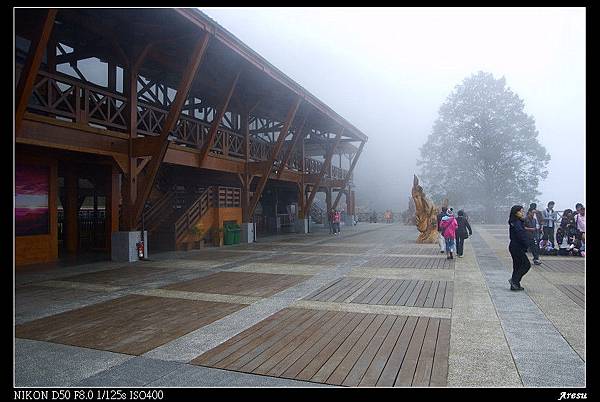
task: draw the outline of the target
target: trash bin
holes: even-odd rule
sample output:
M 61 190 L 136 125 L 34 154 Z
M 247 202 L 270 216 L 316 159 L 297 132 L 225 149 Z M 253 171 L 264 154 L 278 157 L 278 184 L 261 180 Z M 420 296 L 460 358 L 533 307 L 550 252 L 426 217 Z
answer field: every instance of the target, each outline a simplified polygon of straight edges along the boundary
M 233 244 L 238 244 L 240 243 L 241 229 L 240 225 L 236 224 L 230 226 L 233 234 Z
M 233 226 L 231 224 L 228 224 L 224 225 L 224 245 L 233 245 L 235 237 L 234 230 Z

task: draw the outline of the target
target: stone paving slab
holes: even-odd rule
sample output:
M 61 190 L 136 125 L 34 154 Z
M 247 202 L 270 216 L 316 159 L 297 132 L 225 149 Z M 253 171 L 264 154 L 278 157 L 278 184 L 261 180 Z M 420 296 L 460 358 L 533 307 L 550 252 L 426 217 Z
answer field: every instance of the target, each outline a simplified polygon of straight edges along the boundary
M 95 350 L 40 341 L 20 339 L 16 338 L 15 343 L 15 385 L 21 387 L 45 387 L 50 386 L 63 387 L 70 386 L 88 377 L 129 360 L 131 356 L 122 354 Z
M 64 288 L 60 287 L 45 287 L 34 285 L 20 286 L 15 295 L 15 325 L 57 314 L 102 302 L 118 298 L 123 296 L 121 292 L 108 293 L 93 291 L 77 288 L 70 287 Z
M 183 363 L 169 362 L 141 357 L 134 357 L 124 362 L 86 378 L 73 385 L 77 387 L 121 387 L 125 386 L 132 387 L 142 387 L 160 379 L 181 368 Z
M 585 386 L 585 363 L 529 296 L 524 292 L 510 292 L 506 283 L 508 277 L 503 270 L 497 266 L 483 266 L 479 263 L 485 278 L 509 344 L 515 362 L 524 385 L 538 387 L 578 387 Z M 474 232 L 473 243 L 477 249 L 482 251 L 491 250 L 480 234 Z M 528 287 L 527 274 L 522 282 L 524 287 Z M 551 368 L 544 372 L 543 366 Z M 501 260 L 497 258 L 499 265 Z

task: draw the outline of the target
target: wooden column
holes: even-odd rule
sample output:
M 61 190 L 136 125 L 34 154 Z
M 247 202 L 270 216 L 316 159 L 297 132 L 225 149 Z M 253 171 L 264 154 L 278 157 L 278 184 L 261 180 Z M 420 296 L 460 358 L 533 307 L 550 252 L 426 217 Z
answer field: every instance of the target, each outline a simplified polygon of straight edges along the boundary
M 109 251 L 111 250 L 111 243 L 112 233 L 119 231 L 119 202 L 121 194 L 119 184 L 120 173 L 116 167 L 112 166 L 109 171 L 106 182 L 105 221 L 106 234 L 107 238 L 106 244 Z
M 357 162 L 360 155 L 361 154 L 365 144 L 365 142 L 362 142 L 351 164 L 346 177 L 344 181 L 344 183 L 337 196 L 333 207 L 336 208 L 338 203 L 341 196 L 341 190 L 345 189 L 347 186 Z
M 65 190 L 66 192 L 64 210 L 64 222 L 65 248 L 68 254 L 72 254 L 77 253 L 79 241 L 78 224 L 78 178 L 75 166 L 71 165 L 67 167 L 65 175 Z
M 332 206 L 332 190 L 331 188 L 327 188 L 325 194 L 326 192 L 326 207 L 328 213 L 331 210 Z
M 38 71 L 52 31 L 57 9 L 49 9 L 39 26 L 39 30 L 34 35 L 29 50 L 28 55 L 21 73 L 15 92 L 15 132 L 18 137 L 22 122 Z
M 128 110 L 129 137 L 128 144 L 128 172 L 124 175 L 122 192 L 123 202 L 123 223 L 125 230 L 136 230 L 137 224 L 134 218 L 134 207 L 137 196 L 137 172 L 136 168 L 137 158 L 133 157 L 133 139 L 137 137 L 137 89 L 138 69 L 141 62 L 139 56 L 136 60 L 130 60 L 129 64 L 130 68 L 128 68 L 124 77 L 124 91 L 129 103 Z
M 176 123 L 179 118 L 185 100 L 188 96 L 191 86 L 208 44 L 209 38 L 208 32 L 205 32 L 202 38 L 199 39 L 190 56 L 187 64 L 182 74 L 182 76 L 175 98 L 172 103 L 159 136 L 152 140 L 155 145 L 150 155 L 152 158 L 146 168 L 146 174 L 143 183 L 139 188 L 136 201 L 135 201 L 133 217 L 136 224 L 141 215 L 145 203 L 152 190 L 157 173 L 169 146 L 168 135 L 175 127 Z
M 229 89 L 217 110 L 206 138 L 207 138 L 206 144 L 204 144 L 201 150 L 199 158 L 199 168 L 204 163 L 213 145 L 216 138 L 216 134 L 228 107 L 234 91 L 237 85 L 241 72 L 241 67 L 237 72 L 229 86 Z M 223 142 L 223 146 L 225 146 L 225 139 Z
M 304 136 L 300 139 L 301 159 L 300 163 L 301 171 L 301 177 L 299 187 L 299 219 L 305 219 L 307 215 L 305 211 L 306 200 L 305 173 L 306 166 L 305 165 L 305 140 Z
M 240 176 L 240 181 L 242 185 L 241 192 L 242 222 L 247 223 L 252 222 L 252 218 L 249 214 L 250 186 L 251 178 L 252 178 L 249 174 L 250 147 L 249 128 L 249 112 L 242 112 L 240 121 L 241 127 L 241 131 L 244 136 L 244 150 L 245 160 L 244 173 Z
M 326 171 L 331 165 L 331 161 L 336 148 L 340 141 L 344 130 L 344 127 L 338 133 L 336 137 L 335 142 L 328 151 L 326 155 L 325 160 L 322 166 L 321 171 L 314 185 L 306 204 L 305 210 L 310 211 L 311 205 L 318 190 L 323 177 Z
M 275 145 L 273 148 L 272 153 L 264 171 L 263 170 L 262 175 L 251 200 L 250 201 L 249 213 L 253 214 L 256 207 L 272 171 L 274 163 L 282 147 L 284 141 L 288 134 L 288 131 L 291 124 L 302 101 L 302 98 L 298 96 L 293 104 L 288 111 L 286 118 Z
M 299 139 L 303 138 L 304 134 L 303 132 L 305 123 L 306 123 L 307 116 L 305 116 L 303 121 L 299 129 L 294 132 L 292 141 L 281 163 L 277 176 L 278 180 L 287 166 L 287 164 Z

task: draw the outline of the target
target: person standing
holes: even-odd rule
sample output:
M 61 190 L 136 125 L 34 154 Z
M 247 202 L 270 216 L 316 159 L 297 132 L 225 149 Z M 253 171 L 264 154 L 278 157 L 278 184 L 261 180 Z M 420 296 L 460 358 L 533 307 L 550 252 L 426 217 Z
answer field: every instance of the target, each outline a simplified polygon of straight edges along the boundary
M 334 211 L 333 219 L 333 223 L 334 229 L 333 227 L 334 233 L 334 235 L 336 235 L 340 234 L 340 229 L 341 213 L 338 211 Z
M 524 221 L 524 226 L 528 236 L 528 250 L 532 253 L 533 257 L 533 261 L 535 265 L 542 265 L 539 259 L 540 249 L 539 251 L 538 230 L 539 230 L 535 213 L 535 209 L 530 208 Z
M 547 208 L 543 212 L 543 217 L 544 221 L 543 226 L 543 235 L 547 236 L 547 240 L 551 243 L 553 248 L 555 245 L 555 229 L 557 218 L 557 214 L 554 210 L 555 201 L 551 201 L 547 204 Z
M 522 205 L 514 205 L 511 209 L 508 222 L 509 226 L 509 234 L 510 238 L 509 249 L 513 263 L 513 272 L 511 277 L 508 281 L 510 285 L 510 290 L 525 290 L 520 284 L 522 277 L 529 271 L 531 264 L 526 254 L 525 253 L 529 245 L 529 239 L 523 224 L 524 212 Z
M 441 206 L 441 211 L 437 216 L 437 226 L 439 234 L 439 238 L 438 239 L 441 253 L 446 253 L 445 240 L 442 234 L 442 230 L 440 226 L 442 218 L 448 215 L 446 214 L 447 210 L 447 207 L 443 206 L 442 208 Z
M 334 230 L 333 217 L 335 212 L 333 208 L 331 208 L 328 212 L 327 217 L 328 215 L 329 233 L 330 234 L 334 234 Z
M 577 213 L 575 216 L 575 220 L 576 226 L 581 242 L 581 251 L 583 252 L 583 256 L 585 256 L 585 240 L 586 224 L 585 207 L 580 203 L 576 203 L 576 209 Z
M 442 229 L 442 233 L 445 240 L 445 251 L 447 254 L 447 259 L 453 259 L 453 252 L 455 249 L 455 244 L 456 228 L 458 227 L 458 223 L 454 217 L 453 211 L 447 209 L 447 216 L 443 217 L 440 224 Z
M 457 221 L 458 225 L 456 231 L 456 252 L 458 257 L 461 258 L 463 257 L 464 240 L 470 235 L 472 235 L 472 230 L 469 223 L 467 218 L 463 210 L 458 211 Z

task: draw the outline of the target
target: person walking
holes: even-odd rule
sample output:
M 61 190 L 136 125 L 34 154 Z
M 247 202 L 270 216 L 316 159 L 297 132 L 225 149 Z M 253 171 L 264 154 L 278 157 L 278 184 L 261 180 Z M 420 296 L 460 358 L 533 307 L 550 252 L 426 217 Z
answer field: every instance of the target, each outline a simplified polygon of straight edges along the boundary
M 529 241 L 529 245 L 528 250 L 532 253 L 533 257 L 533 263 L 536 265 L 541 265 L 541 261 L 539 259 L 540 252 L 539 247 L 538 233 L 539 230 L 535 213 L 535 209 L 530 208 L 527 213 L 527 215 L 524 221 L 524 227 L 527 232 Z
M 442 234 L 445 240 L 445 251 L 447 254 L 447 259 L 453 259 L 453 252 L 455 249 L 455 241 L 456 231 L 458 224 L 454 216 L 453 211 L 447 209 L 447 215 L 441 219 L 441 223 L 440 223 L 442 230 Z
M 341 233 L 340 230 L 341 213 L 340 212 L 336 210 L 335 212 L 334 210 L 333 221 L 333 225 L 334 235 L 337 235 Z
M 510 238 L 509 249 L 513 263 L 513 272 L 511 277 L 508 281 L 510 285 L 510 290 L 524 290 L 520 283 L 523 276 L 529 271 L 531 264 L 525 253 L 529 245 L 529 239 L 523 224 L 524 222 L 524 213 L 523 206 L 519 205 L 514 205 L 511 209 L 508 222 L 509 226 L 509 234 Z
M 442 208 L 441 206 L 441 211 L 437 216 L 437 226 L 439 234 L 438 240 L 439 242 L 440 250 L 441 254 L 446 252 L 445 244 L 445 240 L 442 234 L 442 230 L 440 226 L 442 218 L 446 216 L 447 208 L 448 207 L 443 206 Z
M 544 218 L 543 227 L 543 236 L 546 236 L 548 241 L 549 241 L 554 249 L 555 243 L 555 230 L 557 218 L 557 212 L 553 210 L 555 203 L 554 201 L 550 201 L 547 205 L 547 208 L 543 212 L 543 220 Z
M 463 210 L 459 210 L 457 214 L 458 214 L 457 218 L 457 223 L 458 225 L 456 231 L 456 252 L 458 257 L 461 258 L 463 257 L 464 240 L 468 238 L 469 235 L 472 235 L 472 230 L 469 223 L 467 218 Z

